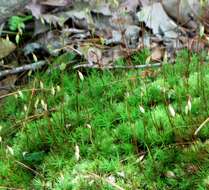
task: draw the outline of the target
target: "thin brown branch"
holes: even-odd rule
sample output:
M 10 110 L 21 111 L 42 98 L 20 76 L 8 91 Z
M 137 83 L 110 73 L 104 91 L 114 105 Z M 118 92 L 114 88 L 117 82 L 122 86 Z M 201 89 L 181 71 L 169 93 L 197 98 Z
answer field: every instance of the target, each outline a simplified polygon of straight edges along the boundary
M 21 188 L 8 187 L 4 186 L 0 186 L 0 189 L 6 190 L 4 189 L 9 190 L 25 190 Z
M 31 122 L 35 120 L 37 120 L 44 117 L 46 115 L 50 114 L 51 112 L 55 112 L 56 110 L 56 108 L 52 108 L 52 109 L 47 110 L 49 111 L 45 111 L 41 113 L 29 116 L 26 118 L 18 121 L 13 125 L 9 128 L 14 129 L 16 129 L 9 133 L 8 132 L 3 135 L 9 136 L 13 134 L 17 130 L 20 128 L 21 128 L 21 124 L 25 122 Z
M 51 109 L 47 110 L 49 111 L 45 111 L 41 113 L 33 115 L 27 117 L 22 120 L 17 121 L 15 125 L 16 128 L 19 124 L 20 124 L 24 122 L 30 122 L 38 119 L 41 118 L 46 115 L 52 112 L 55 112 L 57 110 L 55 108 L 53 108 Z
M 17 91 L 10 93 L 0 96 L 0 100 L 1 99 L 11 96 L 15 95 L 19 93 L 19 91 L 24 92 L 37 91 L 51 91 L 51 89 L 43 89 L 39 88 L 37 89 L 31 88 L 33 89 L 25 89 Z
M 25 65 L 11 69 L 1 71 L 0 74 L 0 78 L 4 77 L 8 75 L 17 74 L 22 72 L 31 70 L 33 71 L 40 68 L 48 63 L 44 61 L 39 61 L 31 64 L 29 64 Z
M 120 65 L 103 65 L 103 66 L 95 64 L 91 65 L 93 64 L 83 64 L 74 66 L 73 69 L 86 68 L 102 69 L 142 69 L 149 68 L 160 67 L 165 64 L 169 64 L 167 63 L 155 63 L 153 64 L 137 65 L 124 65 L 126 66 Z
M 194 134 L 196 136 L 199 132 L 206 124 L 207 123 L 209 122 L 209 116 L 196 130 Z
M 35 174 L 43 178 L 45 177 L 43 176 L 38 172 L 30 167 L 19 161 L 15 160 L 16 163 L 25 168 L 29 170 Z

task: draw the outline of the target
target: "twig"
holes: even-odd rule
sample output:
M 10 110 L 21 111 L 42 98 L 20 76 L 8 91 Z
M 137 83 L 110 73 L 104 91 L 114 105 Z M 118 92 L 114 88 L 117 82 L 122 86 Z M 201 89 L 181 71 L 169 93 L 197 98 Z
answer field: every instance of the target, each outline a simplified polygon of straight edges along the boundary
M 141 69 L 148 68 L 159 67 L 168 63 L 155 63 L 155 64 L 137 65 L 130 65 L 126 66 L 116 65 L 104 65 L 106 66 L 87 64 L 82 64 L 74 66 L 73 69 L 83 68 L 87 68 L 104 69 Z M 30 70 L 34 70 L 38 69 L 47 64 L 47 62 L 43 61 L 39 61 L 34 63 L 25 65 L 20 67 L 18 67 L 11 69 L 5 70 L 0 72 L 0 78 L 4 77 L 8 75 L 15 74 Z
M 0 189 L 6 190 L 4 189 L 9 190 L 25 190 L 21 188 L 8 187 L 2 186 L 0 186 Z
M 56 110 L 56 108 L 53 108 L 47 111 L 45 111 L 42 113 L 30 116 L 29 116 L 26 118 L 18 121 L 8 129 L 12 128 L 16 129 L 9 133 L 7 132 L 3 135 L 9 136 L 13 134 L 17 130 L 20 128 L 21 128 L 21 123 L 27 122 L 31 122 L 33 121 L 41 118 L 48 114 L 52 113 L 50 112 L 55 112 Z
M 7 97 L 12 96 L 19 93 L 19 91 L 24 92 L 37 91 L 51 91 L 51 89 L 43 89 L 39 88 L 37 89 L 31 88 L 33 89 L 25 89 L 17 91 L 10 93 L 0 96 L 0 99 L 6 98 Z
M 50 109 L 41 113 L 29 116 L 21 120 L 17 121 L 15 125 L 11 127 L 13 128 L 17 128 L 19 124 L 20 125 L 22 123 L 26 122 L 30 122 L 43 117 L 44 116 L 51 113 L 51 112 L 55 112 L 56 110 L 57 109 L 54 108 Z
M 0 78 L 4 77 L 11 74 L 15 74 L 25 71 L 31 70 L 35 70 L 42 67 L 43 66 L 47 64 L 47 62 L 43 61 L 40 61 L 30 64 L 25 65 L 11 69 L 5 70 L 0 72 Z
M 35 174 L 40 176 L 40 177 L 44 178 L 44 176 L 43 176 L 39 173 L 33 169 L 23 163 L 19 161 L 15 160 L 16 163 L 29 170 Z
M 209 116 L 196 130 L 194 134 L 196 136 L 201 129 L 205 126 L 205 124 L 209 122 Z
M 103 65 L 103 66 L 95 64 L 91 65 L 93 64 L 83 64 L 74 66 L 73 69 L 84 68 L 89 68 L 104 69 L 140 69 L 149 68 L 160 67 L 165 64 L 169 64 L 167 63 L 154 63 L 156 64 L 152 64 L 138 65 L 129 65 L 125 66 L 121 65 Z
M 37 114 L 29 116 L 22 120 L 16 122 L 18 123 L 15 124 L 18 124 L 24 122 L 32 121 L 36 119 L 39 119 L 40 117 L 44 117 L 43 116 L 52 112 L 55 112 L 56 110 L 57 109 L 53 108 L 51 109 L 50 109 L 46 111 L 45 111 L 42 113 Z

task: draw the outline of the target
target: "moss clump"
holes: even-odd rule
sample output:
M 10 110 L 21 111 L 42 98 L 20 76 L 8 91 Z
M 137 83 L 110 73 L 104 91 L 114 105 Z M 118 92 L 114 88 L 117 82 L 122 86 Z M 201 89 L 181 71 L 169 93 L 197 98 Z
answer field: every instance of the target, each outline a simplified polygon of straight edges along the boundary
M 54 71 L 49 75 L 37 73 L 33 83 L 28 85 L 21 93 L 16 92 L 18 97 L 8 97 L 0 110 L 0 123 L 2 127 L 0 134 L 2 140 L 0 150 L 1 161 L 0 166 L 0 182 L 2 186 L 22 188 L 43 189 L 115 189 L 108 180 L 126 189 L 208 189 L 209 157 L 208 146 L 209 128 L 207 124 L 195 137 L 194 132 L 208 116 L 209 91 L 207 86 L 209 73 L 206 63 L 201 65 L 198 60 L 205 58 L 195 54 L 188 57 L 188 52 L 184 51 L 177 56 L 175 65 L 166 65 L 154 71 L 158 74 L 154 78 L 144 77 L 143 71 L 124 71 L 120 72 L 100 71 L 82 71 L 85 80 L 81 80 L 76 72 L 72 73 L 65 71 L 60 72 Z M 134 55 L 134 61 L 143 59 L 147 56 L 147 52 Z M 32 96 L 30 91 L 32 87 L 38 89 Z M 192 105 L 185 111 L 189 99 Z

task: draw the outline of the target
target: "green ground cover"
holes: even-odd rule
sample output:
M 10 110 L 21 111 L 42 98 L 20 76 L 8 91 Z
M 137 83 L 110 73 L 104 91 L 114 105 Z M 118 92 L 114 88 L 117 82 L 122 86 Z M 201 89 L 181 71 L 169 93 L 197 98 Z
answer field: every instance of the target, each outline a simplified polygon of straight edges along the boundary
M 169 64 L 157 69 L 150 69 L 146 71 L 132 70 L 105 71 L 87 70 L 74 71 L 66 69 L 54 71 L 49 74 L 42 72 L 37 73 L 29 77 L 29 85 L 5 98 L 1 106 L 0 113 L 1 138 L 0 149 L 0 187 L 9 187 L 27 189 L 93 190 L 100 189 L 104 190 L 123 189 L 135 190 L 140 189 L 156 190 L 179 189 L 185 190 L 190 189 L 203 190 L 209 188 L 209 126 L 207 122 L 195 136 L 195 131 L 209 117 L 209 72 L 207 54 L 190 54 L 186 51 L 182 51 L 177 57 L 174 65 Z M 133 58 L 134 65 L 138 63 L 136 54 Z M 138 55 L 144 59 L 144 55 Z

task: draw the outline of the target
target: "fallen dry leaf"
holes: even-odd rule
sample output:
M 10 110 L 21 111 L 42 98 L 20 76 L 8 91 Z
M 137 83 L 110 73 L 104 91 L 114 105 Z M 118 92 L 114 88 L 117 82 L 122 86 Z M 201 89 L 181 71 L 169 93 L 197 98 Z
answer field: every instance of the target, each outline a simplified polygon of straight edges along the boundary
M 72 3 L 72 1 L 70 0 L 43 0 L 39 3 L 43 5 L 54 6 L 66 6 Z
M 159 47 L 157 47 L 153 49 L 151 53 L 151 60 L 154 61 L 160 61 L 161 60 L 163 56 L 163 52 L 161 48 Z
M 5 57 L 15 50 L 16 47 L 15 44 L 8 40 L 1 38 L 0 39 L 0 59 L 4 58 Z

